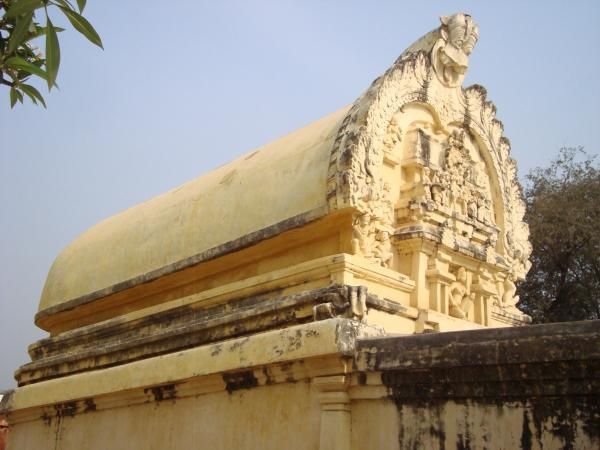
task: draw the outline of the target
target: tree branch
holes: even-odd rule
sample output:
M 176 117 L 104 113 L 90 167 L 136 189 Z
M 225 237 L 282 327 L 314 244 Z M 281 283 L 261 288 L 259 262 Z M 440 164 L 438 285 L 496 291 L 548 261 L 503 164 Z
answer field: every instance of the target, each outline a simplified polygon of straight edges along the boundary
M 14 83 L 7 80 L 6 80 L 0 76 L 0 84 L 5 85 L 11 87 L 15 86 L 14 85 Z

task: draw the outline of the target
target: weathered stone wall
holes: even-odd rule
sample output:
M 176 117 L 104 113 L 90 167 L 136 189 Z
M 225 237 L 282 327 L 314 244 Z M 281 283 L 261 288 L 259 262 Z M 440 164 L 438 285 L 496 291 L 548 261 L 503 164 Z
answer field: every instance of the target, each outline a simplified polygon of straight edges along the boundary
M 358 366 L 379 374 L 388 391 L 388 404 L 380 407 L 386 410 L 383 426 L 388 429 L 392 443 L 357 441 L 357 448 L 407 449 L 418 448 L 473 449 L 586 449 L 600 448 L 600 322 L 578 322 L 497 330 L 481 330 L 397 338 L 378 338 L 359 341 Z M 365 401 L 356 411 L 355 423 L 361 424 L 361 416 L 367 417 L 373 406 L 371 401 Z M 364 436 L 374 437 L 367 429 Z
M 592 416 L 598 413 L 597 400 L 590 403 L 587 399 L 543 398 L 533 402 L 508 401 L 504 402 L 442 399 L 423 401 L 389 401 L 374 408 L 374 401 L 362 401 L 353 406 L 353 436 L 355 449 L 395 450 L 400 449 L 592 449 L 598 448 L 597 419 Z M 376 425 L 368 432 L 364 432 L 364 421 Z
M 165 395 L 142 403 L 114 408 L 80 412 L 65 410 L 61 415 L 20 424 L 9 440 L 9 450 L 44 449 L 77 450 L 104 449 L 120 450 L 209 449 L 213 450 L 258 449 L 278 450 L 288 448 L 307 450 L 318 448 L 319 438 L 319 414 L 306 414 L 307 411 L 318 410 L 318 402 L 308 383 L 287 383 L 267 387 L 232 386 L 232 390 L 182 398 Z
M 8 449 L 90 450 L 110 448 L 155 450 L 208 448 L 215 449 L 386 450 L 425 449 L 593 449 L 600 447 L 600 321 L 413 335 L 378 337 L 378 331 L 352 319 L 329 319 L 266 332 L 105 369 L 68 376 L 19 388 L 6 405 L 11 426 Z

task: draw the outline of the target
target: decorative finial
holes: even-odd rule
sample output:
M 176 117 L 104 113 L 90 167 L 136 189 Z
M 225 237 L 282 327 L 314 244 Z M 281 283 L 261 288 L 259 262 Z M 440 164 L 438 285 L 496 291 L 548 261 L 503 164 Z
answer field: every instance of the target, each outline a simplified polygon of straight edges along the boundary
M 471 53 L 479 37 L 478 25 L 472 20 L 471 16 L 461 13 L 450 16 L 444 16 L 440 17 L 441 24 L 440 31 L 440 37 L 434 46 L 432 50 L 431 58 L 437 75 L 440 80 L 445 86 L 452 87 L 456 87 L 461 85 L 468 67 L 468 57 Z

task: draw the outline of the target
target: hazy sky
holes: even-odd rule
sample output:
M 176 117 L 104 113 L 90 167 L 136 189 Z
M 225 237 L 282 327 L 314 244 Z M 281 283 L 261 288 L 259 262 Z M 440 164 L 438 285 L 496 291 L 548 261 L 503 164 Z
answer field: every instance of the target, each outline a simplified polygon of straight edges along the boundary
M 178 185 L 352 102 L 416 39 L 439 25 L 438 16 L 463 11 L 472 14 L 480 28 L 480 40 L 472 55 L 466 84 L 483 84 L 496 105 L 522 175 L 535 166 L 547 164 L 562 146 L 582 145 L 593 155 L 599 152 L 597 141 L 600 61 L 600 3 L 596 1 L 410 1 L 252 1 L 135 1 L 89 0 L 86 14 L 103 38 L 105 51 L 97 49 L 71 29 L 61 34 L 62 61 L 58 81 L 62 89 L 47 96 L 48 110 L 26 105 L 9 110 L 7 89 L 0 88 L 0 338 L 0 389 L 14 387 L 13 371 L 28 360 L 26 346 L 46 335 L 32 324 L 47 271 L 57 254 L 79 234 L 102 219 Z M 55 24 L 66 22 L 55 12 Z

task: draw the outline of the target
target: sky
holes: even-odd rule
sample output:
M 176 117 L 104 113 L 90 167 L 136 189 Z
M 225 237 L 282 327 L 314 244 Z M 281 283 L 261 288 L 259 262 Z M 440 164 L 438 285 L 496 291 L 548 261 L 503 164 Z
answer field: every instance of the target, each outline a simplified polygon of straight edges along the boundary
M 56 11 L 51 12 L 54 24 L 68 28 L 60 36 L 62 58 L 58 81 L 61 88 L 46 95 L 48 110 L 26 104 L 9 109 L 8 90 L 0 88 L 0 337 L 0 390 L 14 387 L 13 371 L 28 361 L 27 346 L 47 334 L 33 324 L 43 284 L 55 256 L 82 232 L 103 219 L 179 185 L 354 101 L 416 39 L 439 25 L 439 15 L 468 12 L 479 25 L 480 39 L 471 57 L 465 84 L 484 85 L 510 140 L 521 177 L 534 167 L 547 165 L 563 146 L 583 146 L 589 154 L 599 154 L 597 139 L 600 60 L 600 1 L 585 1 L 392 1 L 310 0 L 139 1 L 89 0 L 85 13 L 102 37 L 105 50 L 100 50 L 78 35 Z

